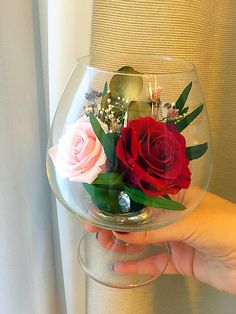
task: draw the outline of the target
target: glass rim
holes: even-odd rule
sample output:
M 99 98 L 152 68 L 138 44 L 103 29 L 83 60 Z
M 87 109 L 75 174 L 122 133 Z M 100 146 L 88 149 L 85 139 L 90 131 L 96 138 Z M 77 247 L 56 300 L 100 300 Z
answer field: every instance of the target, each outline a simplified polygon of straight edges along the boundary
M 183 58 L 168 56 L 169 55 L 149 54 L 143 54 L 121 53 L 104 53 L 94 53 L 82 56 L 77 59 L 77 64 L 80 66 L 93 71 L 102 73 L 123 75 L 132 76 L 146 77 L 150 75 L 172 75 L 188 73 L 192 73 L 196 71 L 195 65 L 191 62 Z M 112 70 L 108 69 L 104 66 L 105 67 L 93 66 L 89 65 L 88 61 L 93 57 L 106 57 L 110 59 L 113 57 L 119 58 L 126 57 L 131 57 L 135 58 L 144 59 L 157 60 L 165 62 L 170 62 L 174 64 L 182 65 L 184 69 L 182 70 L 173 70 L 160 72 L 156 71 L 157 72 L 134 73 L 126 73 Z M 125 67 L 129 65 L 124 64 Z

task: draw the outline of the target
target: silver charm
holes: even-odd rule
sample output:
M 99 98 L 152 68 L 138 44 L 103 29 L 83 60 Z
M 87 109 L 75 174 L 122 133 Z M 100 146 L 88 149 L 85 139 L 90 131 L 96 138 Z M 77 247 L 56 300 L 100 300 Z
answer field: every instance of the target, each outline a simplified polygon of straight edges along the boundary
M 129 197 L 128 194 L 123 191 L 121 191 L 118 196 L 118 202 L 120 206 L 122 212 L 124 213 L 128 213 L 130 210 L 131 202 Z

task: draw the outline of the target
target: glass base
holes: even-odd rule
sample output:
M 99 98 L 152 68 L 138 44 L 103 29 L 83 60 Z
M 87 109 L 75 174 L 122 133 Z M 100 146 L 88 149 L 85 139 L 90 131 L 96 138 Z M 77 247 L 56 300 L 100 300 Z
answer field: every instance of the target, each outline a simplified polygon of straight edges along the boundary
M 137 226 L 141 231 L 141 229 L 145 230 L 149 228 L 149 226 L 153 224 L 153 222 L 159 221 L 164 211 L 163 209 L 157 209 L 153 210 L 153 209 L 149 207 L 145 207 L 143 210 L 135 212 L 123 213 L 118 214 L 114 215 L 115 214 L 110 214 L 101 210 L 96 207 L 91 207 L 89 210 L 90 219 L 94 220 L 94 224 L 101 227 L 109 228 L 109 230 L 126 231 L 137 231 Z
M 102 284 L 110 287 L 123 289 L 132 288 L 148 284 L 160 276 L 164 271 L 168 263 L 169 257 L 169 249 L 167 244 L 147 245 L 135 245 L 126 243 L 116 238 L 111 231 L 105 230 L 96 234 L 94 233 L 86 233 L 82 238 L 79 245 L 78 254 L 78 258 L 82 268 L 86 273 L 96 281 Z M 148 266 L 147 261 L 150 261 L 152 256 L 157 256 L 161 257 L 157 267 L 153 267 Z M 136 262 L 146 259 L 146 262 L 139 262 L 138 267 Z

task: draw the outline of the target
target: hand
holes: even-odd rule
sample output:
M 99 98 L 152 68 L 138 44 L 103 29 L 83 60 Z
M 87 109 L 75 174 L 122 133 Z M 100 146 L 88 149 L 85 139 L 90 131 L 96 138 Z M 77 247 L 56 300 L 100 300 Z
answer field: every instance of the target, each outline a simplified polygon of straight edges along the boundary
M 169 258 L 169 262 L 163 274 L 179 274 L 192 276 L 204 283 L 216 288 L 236 295 L 236 205 L 211 193 L 208 192 L 199 206 L 181 220 L 168 226 L 156 230 L 141 232 L 135 232 L 124 234 L 113 232 L 117 238 L 126 242 L 141 245 L 160 242 L 168 242 L 170 246 L 172 255 Z M 114 271 L 122 274 L 133 273 L 141 273 L 143 269 L 150 269 L 151 272 L 160 270 L 161 257 L 155 256 L 145 260 L 119 263 L 115 265 Z M 88 231 L 97 232 L 103 232 L 103 230 L 85 223 L 85 227 Z M 111 234 L 111 230 L 106 232 Z

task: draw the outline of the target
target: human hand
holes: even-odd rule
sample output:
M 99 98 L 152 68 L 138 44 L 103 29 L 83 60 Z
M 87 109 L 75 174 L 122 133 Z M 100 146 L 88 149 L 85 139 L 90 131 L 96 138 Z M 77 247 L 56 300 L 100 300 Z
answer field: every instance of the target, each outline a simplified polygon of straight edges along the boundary
M 211 193 L 207 193 L 199 206 L 181 220 L 168 226 L 155 230 L 142 232 L 122 233 L 114 232 L 114 235 L 119 239 L 129 243 L 142 245 L 160 242 L 168 242 L 171 250 L 171 255 L 164 274 L 179 274 L 192 276 L 204 283 L 216 288 L 236 295 L 236 205 Z M 141 273 L 143 269 L 159 273 L 161 258 L 158 256 L 154 256 L 145 260 L 138 261 L 120 262 L 115 265 L 114 269 L 117 273 L 124 274 L 134 274 Z M 85 227 L 88 231 L 97 232 L 101 239 L 103 230 L 86 223 Z M 111 231 L 106 231 L 106 233 L 112 235 Z

